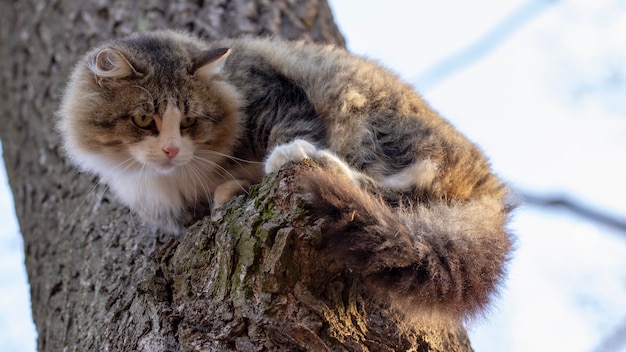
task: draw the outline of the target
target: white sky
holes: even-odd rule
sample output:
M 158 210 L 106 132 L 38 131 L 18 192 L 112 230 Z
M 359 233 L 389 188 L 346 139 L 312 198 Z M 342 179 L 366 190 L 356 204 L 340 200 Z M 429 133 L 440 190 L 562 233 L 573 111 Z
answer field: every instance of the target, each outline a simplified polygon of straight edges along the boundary
M 626 158 L 626 2 L 615 0 L 524 1 L 516 0 L 433 1 L 369 0 L 332 0 L 335 16 L 351 51 L 376 59 L 419 87 L 431 105 L 483 148 L 493 161 L 494 169 L 512 184 L 525 190 L 565 192 L 626 217 L 626 168 L 622 166 Z M 470 328 L 472 344 L 477 352 L 506 351 L 556 351 L 591 352 L 626 319 L 626 235 L 571 216 L 567 213 L 528 207 L 518 212 L 514 225 L 518 238 L 518 249 L 511 265 L 507 286 L 488 319 Z M 0 294 L 4 297 L 17 297 L 19 304 L 0 302 L 0 345 L 11 351 L 34 351 L 34 339 L 29 315 L 20 239 L 14 224 L 12 207 L 4 186 L 4 174 L 0 172 Z M 624 343 L 621 348 L 611 351 L 626 351 Z
M 30 307 L 30 297 L 24 264 L 23 244 L 16 220 L 12 197 L 8 188 L 8 181 L 3 160 L 0 157 L 0 350 L 10 352 L 33 352 L 36 348 L 36 338 L 34 325 L 32 321 Z

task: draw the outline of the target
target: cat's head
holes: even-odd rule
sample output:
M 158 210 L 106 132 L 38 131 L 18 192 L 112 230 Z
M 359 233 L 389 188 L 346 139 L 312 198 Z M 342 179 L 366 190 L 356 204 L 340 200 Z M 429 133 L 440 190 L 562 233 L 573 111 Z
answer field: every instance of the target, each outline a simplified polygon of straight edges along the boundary
M 113 41 L 91 51 L 78 63 L 70 79 L 59 113 L 59 130 L 62 136 L 65 150 L 74 162 L 84 169 L 110 178 L 123 173 L 137 173 L 162 175 L 203 160 L 216 160 L 220 154 L 227 154 L 241 130 L 239 112 L 239 97 L 235 89 L 224 81 L 221 72 L 230 49 L 224 48 L 210 49 L 204 42 L 183 34 L 169 31 L 162 31 L 136 35 Z

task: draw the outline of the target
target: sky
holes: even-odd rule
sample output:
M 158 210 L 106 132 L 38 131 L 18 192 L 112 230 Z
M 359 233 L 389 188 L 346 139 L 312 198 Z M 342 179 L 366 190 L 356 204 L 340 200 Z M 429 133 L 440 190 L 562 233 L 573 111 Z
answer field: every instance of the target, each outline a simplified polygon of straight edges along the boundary
M 0 350 L 8 352 L 32 352 L 36 350 L 36 337 L 35 328 L 31 318 L 30 303 L 30 296 L 24 263 L 23 244 L 15 214 L 12 196 L 9 189 L 3 158 L 0 158 Z
M 417 88 L 431 105 L 485 151 L 492 161 L 494 170 L 517 190 L 542 195 L 564 195 L 626 220 L 626 107 L 626 2 L 619 0 L 534 0 L 415 1 L 331 0 L 335 18 L 352 52 L 369 57 L 392 69 Z M 468 326 L 473 347 L 478 352 L 511 351 L 566 351 L 579 352 L 626 351 L 626 233 L 575 216 L 565 210 L 541 208 L 527 205 L 518 210 L 511 227 L 517 237 L 517 249 L 509 267 L 509 278 L 486 318 Z M 0 167 L 0 301 L 0 348 L 4 351 L 33 352 L 35 336 L 30 315 L 21 240 L 14 216 L 3 167 Z M 611 339 L 621 325 L 622 333 Z

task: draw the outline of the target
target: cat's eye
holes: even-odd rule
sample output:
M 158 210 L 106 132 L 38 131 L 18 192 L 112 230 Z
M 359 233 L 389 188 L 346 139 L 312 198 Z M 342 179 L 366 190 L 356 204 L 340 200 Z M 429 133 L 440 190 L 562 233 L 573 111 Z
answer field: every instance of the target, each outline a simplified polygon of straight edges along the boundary
M 145 129 L 150 129 L 154 122 L 154 118 L 150 116 L 143 114 L 137 114 L 132 117 L 134 123 L 140 128 Z
M 196 117 L 184 117 L 181 121 L 181 125 L 180 123 L 181 128 L 188 128 L 195 124 L 196 120 L 197 120 Z

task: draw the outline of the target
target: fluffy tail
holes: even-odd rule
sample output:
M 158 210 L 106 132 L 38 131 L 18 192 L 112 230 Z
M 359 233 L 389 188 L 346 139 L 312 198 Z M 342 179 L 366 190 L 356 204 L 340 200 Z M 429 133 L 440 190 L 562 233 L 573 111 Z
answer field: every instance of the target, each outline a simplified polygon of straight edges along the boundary
M 306 188 L 315 197 L 312 206 L 315 211 L 333 219 L 328 225 L 323 239 L 330 257 L 352 272 L 360 276 L 367 287 L 377 299 L 415 317 L 430 318 L 451 318 L 458 321 L 470 318 L 483 311 L 502 280 L 511 247 L 511 239 L 505 228 L 509 209 L 500 197 L 489 198 L 485 197 L 458 204 L 440 203 L 393 207 L 357 185 L 352 180 L 330 171 L 316 169 L 307 176 Z

